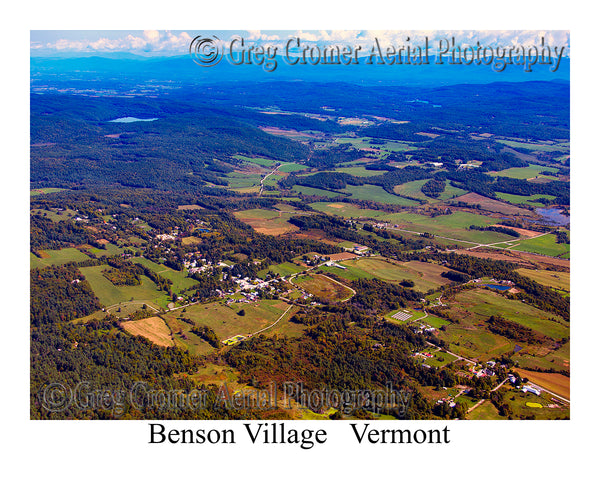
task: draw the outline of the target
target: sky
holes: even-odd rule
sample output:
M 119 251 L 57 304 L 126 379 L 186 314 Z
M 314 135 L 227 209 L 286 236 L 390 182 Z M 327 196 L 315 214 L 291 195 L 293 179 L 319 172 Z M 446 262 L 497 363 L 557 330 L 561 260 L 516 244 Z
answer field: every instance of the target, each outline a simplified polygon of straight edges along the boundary
M 235 35 L 257 44 L 278 46 L 281 50 L 290 38 L 299 37 L 303 43 L 321 45 L 372 45 L 374 37 L 378 39 L 381 44 L 399 46 L 409 44 L 418 45 L 423 43 L 426 37 L 435 45 L 439 45 L 439 40 L 455 38 L 456 44 L 475 46 L 478 40 L 482 46 L 499 47 L 539 45 L 543 36 L 546 45 L 566 47 L 566 56 L 570 53 L 570 32 L 563 30 L 495 30 L 486 31 L 464 30 L 431 30 L 427 31 L 391 30 L 216 30 L 207 31 L 157 30 L 132 31 L 118 30 L 31 30 L 30 35 L 30 56 L 59 56 L 64 55 L 126 53 L 150 56 L 170 56 L 187 54 L 192 39 L 199 35 L 216 37 L 225 44 Z

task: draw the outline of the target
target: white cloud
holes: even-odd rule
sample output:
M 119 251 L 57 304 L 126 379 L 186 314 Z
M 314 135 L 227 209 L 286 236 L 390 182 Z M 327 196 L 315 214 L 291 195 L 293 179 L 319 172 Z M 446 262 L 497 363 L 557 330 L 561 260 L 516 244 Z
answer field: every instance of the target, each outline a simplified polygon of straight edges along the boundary
M 291 31 L 277 34 L 268 31 L 250 30 L 240 35 L 247 41 L 273 44 L 282 49 L 289 38 L 298 37 L 303 44 L 314 43 L 321 45 L 331 44 L 356 46 L 361 45 L 364 51 L 371 48 L 376 37 L 382 46 L 394 45 L 399 46 L 407 44 L 420 45 L 428 38 L 431 48 L 436 49 L 441 39 L 450 41 L 453 37 L 457 46 L 475 45 L 477 41 L 483 46 L 539 45 L 543 36 L 547 46 L 567 46 L 567 55 L 570 49 L 570 35 L 568 31 L 476 31 L 472 30 L 442 31 L 351 30 Z M 38 51 L 43 49 L 63 51 L 94 52 L 102 52 L 123 51 L 170 54 L 185 53 L 193 37 L 186 32 L 176 33 L 168 31 L 147 30 L 140 35 L 129 34 L 122 37 L 109 39 L 104 37 L 92 40 L 73 40 L 61 39 L 52 43 L 32 42 L 31 49 Z M 222 38 L 219 43 L 225 48 L 229 43 L 230 38 Z
M 256 30 L 249 30 L 248 33 L 249 35 L 245 36 L 245 39 L 250 40 L 275 41 L 279 41 L 280 37 L 277 35 L 269 35 L 260 31 Z
M 124 51 L 139 52 L 174 53 L 185 53 L 192 39 L 192 38 L 187 32 L 183 32 L 176 34 L 169 31 L 160 32 L 155 30 L 147 30 L 140 36 L 129 34 L 122 37 L 109 39 L 110 38 L 102 37 L 92 40 L 76 40 L 60 39 L 56 41 L 45 43 L 37 41 L 31 43 L 31 48 L 37 50 L 51 50 L 81 52 L 113 52 Z

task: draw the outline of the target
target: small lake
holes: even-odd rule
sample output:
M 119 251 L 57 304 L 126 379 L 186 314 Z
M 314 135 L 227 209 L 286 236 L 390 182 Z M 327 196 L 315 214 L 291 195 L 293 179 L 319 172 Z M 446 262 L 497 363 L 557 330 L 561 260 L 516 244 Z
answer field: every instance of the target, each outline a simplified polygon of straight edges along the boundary
M 158 120 L 158 118 L 153 118 L 143 119 L 135 117 L 123 117 L 108 121 L 110 122 L 119 123 L 123 123 L 144 122 L 148 122 Z
M 554 226 L 562 226 L 567 225 L 570 221 L 570 217 L 561 213 L 561 209 L 557 208 L 536 208 L 535 212 L 542 216 L 542 220 L 537 222 L 542 224 Z
M 511 286 L 502 285 L 490 284 L 484 284 L 484 286 L 497 290 L 502 291 L 510 290 Z

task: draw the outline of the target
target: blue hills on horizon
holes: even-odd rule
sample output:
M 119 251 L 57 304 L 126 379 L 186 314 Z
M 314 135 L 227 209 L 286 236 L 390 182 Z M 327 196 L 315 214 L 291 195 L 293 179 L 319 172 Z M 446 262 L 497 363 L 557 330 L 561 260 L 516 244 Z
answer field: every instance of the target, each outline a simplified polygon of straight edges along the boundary
M 393 85 L 436 86 L 459 84 L 482 84 L 500 82 L 557 81 L 570 82 L 570 61 L 568 57 L 563 58 L 556 72 L 551 72 L 548 65 L 532 65 L 532 72 L 525 72 L 524 65 L 507 65 L 503 72 L 495 72 L 491 66 L 436 64 L 432 56 L 429 65 L 380 65 L 375 62 L 369 65 L 362 62 L 354 65 L 289 65 L 282 56 L 273 57 L 278 67 L 269 72 L 259 65 L 233 65 L 224 57 L 217 65 L 205 67 L 195 64 L 190 55 L 165 57 L 161 56 L 142 56 L 124 52 L 106 55 L 86 55 L 54 57 L 30 57 L 31 78 L 42 82 L 46 80 L 58 81 L 71 79 L 96 81 L 106 79 L 134 82 L 153 81 L 164 81 L 199 84 L 233 82 L 304 81 L 329 83 L 339 82 L 369 85 Z

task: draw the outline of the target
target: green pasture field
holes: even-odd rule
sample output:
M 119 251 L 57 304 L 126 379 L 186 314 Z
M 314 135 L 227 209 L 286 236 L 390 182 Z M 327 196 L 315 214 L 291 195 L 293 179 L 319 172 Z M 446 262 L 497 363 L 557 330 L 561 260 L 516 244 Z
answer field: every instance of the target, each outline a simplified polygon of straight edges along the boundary
M 279 171 L 281 172 L 288 173 L 300 171 L 305 170 L 309 168 L 308 166 L 296 163 L 285 163 L 280 166 Z
M 425 318 L 423 319 L 422 323 L 426 323 L 432 327 L 439 329 L 443 326 L 448 325 L 451 323 L 448 321 L 431 314 L 430 314 Z
M 350 289 L 324 275 L 300 275 L 294 278 L 293 283 L 315 296 L 323 298 L 332 301 L 344 301 L 351 297 L 353 293 Z
M 71 209 L 66 209 L 62 211 L 57 211 L 42 209 L 32 209 L 31 214 L 41 215 L 49 219 L 54 222 L 65 221 L 63 220 L 68 220 L 72 217 L 77 217 L 77 212 Z
M 233 172 L 229 172 L 225 177 L 228 183 L 228 187 L 232 189 L 238 189 L 252 187 L 259 187 L 262 176 L 258 174 L 248 174 Z
M 386 204 L 400 205 L 407 206 L 418 205 L 418 202 L 401 197 L 393 195 L 387 192 L 381 187 L 377 185 L 349 185 L 341 191 L 350 194 L 354 198 L 361 200 L 365 200 L 378 202 Z
M 467 409 L 472 407 L 477 404 L 478 400 L 474 399 L 468 395 L 462 394 L 454 399 L 457 403 L 461 403 L 465 405 Z
M 30 191 L 30 196 L 35 196 L 63 191 L 66 189 L 60 188 L 54 188 L 48 187 L 50 188 L 46 188 L 32 189 Z
M 107 243 L 109 244 L 105 244 L 105 249 L 94 248 L 90 248 L 88 251 L 99 257 L 104 256 L 110 256 L 121 255 L 125 249 L 111 243 Z
M 501 199 L 509 202 L 516 205 L 524 204 L 529 205 L 536 207 L 545 207 L 541 202 L 535 201 L 543 198 L 553 200 L 557 197 L 543 194 L 538 194 L 527 196 L 516 195 L 499 192 L 496 192 L 497 197 Z
M 279 180 L 283 178 L 283 177 L 276 175 L 270 175 L 263 181 L 264 186 L 277 186 Z M 279 193 L 277 192 L 272 192 L 272 193 L 277 195 Z M 266 191 L 262 193 L 266 195 Z
M 523 350 L 517 353 L 513 358 L 518 363 L 520 367 L 529 370 L 538 368 L 544 370 L 552 369 L 561 372 L 570 372 L 570 342 L 567 342 L 559 348 L 551 351 L 545 355 L 534 355 L 527 352 L 527 350 Z
M 549 152 L 554 151 L 569 152 L 569 144 L 555 144 L 551 145 L 534 143 L 519 142 L 515 141 L 503 140 L 495 140 L 498 142 L 513 148 L 521 148 L 528 149 L 534 151 L 538 151 Z
M 274 166 L 277 162 L 271 159 L 269 159 L 258 157 L 249 157 L 241 155 L 234 155 L 234 158 L 262 166 L 271 167 L 269 166 Z
M 388 172 L 384 170 L 368 170 L 363 166 L 353 166 L 351 167 L 344 167 L 336 168 L 335 172 L 340 172 L 347 173 L 354 176 L 359 177 L 367 177 L 381 175 Z
M 359 149 L 371 148 L 374 146 L 369 143 L 369 137 L 339 137 L 335 139 L 335 143 L 339 144 L 348 143 L 352 144 L 353 147 Z
M 423 215 L 405 212 L 388 214 L 381 217 L 381 219 L 399 225 L 399 228 L 420 232 L 420 233 L 427 232 L 436 235 L 469 242 L 484 243 L 490 243 L 504 241 L 515 238 L 498 232 L 486 231 L 469 230 L 470 225 L 483 226 L 491 225 L 497 222 L 497 219 L 467 212 L 458 211 L 448 215 L 440 215 L 436 217 L 431 217 Z
M 341 269 L 337 267 L 321 266 L 318 270 L 323 272 L 327 274 L 331 273 L 341 278 L 349 280 L 356 280 L 362 278 L 373 278 L 373 275 L 363 270 L 349 265 L 344 265 L 348 268 L 344 269 Z M 336 263 L 341 264 L 341 261 Z
M 490 400 L 487 400 L 479 406 L 465 417 L 469 420 L 496 420 L 504 418 L 500 416 L 497 410 Z
M 87 255 L 74 248 L 65 248 L 58 250 L 45 250 L 38 252 L 45 258 L 39 258 L 32 253 L 30 253 L 30 268 L 43 268 L 52 265 L 60 265 L 72 262 L 77 262 L 91 259 Z
M 324 202 L 317 202 L 309 204 L 309 205 L 316 210 L 331 215 L 337 215 L 346 218 L 377 218 L 387 214 L 386 212 L 369 209 L 363 209 L 353 204 L 341 202 L 334 203 Z
M 525 417 L 534 415 L 536 419 L 555 419 L 569 417 L 569 408 L 565 407 L 552 409 L 547 407 L 548 404 L 553 403 L 551 400 L 552 395 L 544 392 L 539 396 L 531 393 L 502 388 L 498 390 L 504 393 L 504 400 L 511 408 L 513 412 L 512 417 L 517 418 L 522 416 Z M 527 406 L 527 402 L 534 403 L 538 403 L 542 404 L 543 408 L 538 408 Z
M 249 210 L 234 212 L 235 217 L 251 226 L 258 232 L 273 235 L 279 235 L 298 230 L 298 228 L 287 221 L 295 214 L 286 212 L 277 211 L 262 209 L 252 209 Z
M 518 300 L 509 299 L 495 292 L 485 289 L 476 288 L 459 292 L 455 297 L 448 301 L 444 298 L 444 303 L 452 303 L 452 310 L 457 309 L 463 313 L 464 317 L 468 317 L 475 323 L 485 324 L 486 320 L 493 315 L 500 315 L 506 319 L 532 329 L 554 339 L 558 340 L 569 336 L 569 328 L 567 322 L 555 315 L 546 312 Z
M 251 218 L 255 218 L 267 220 L 271 220 L 275 218 L 279 217 L 279 212 L 273 210 L 259 209 L 249 209 L 251 210 L 246 210 L 235 212 L 235 216 L 241 220 Z
M 334 198 L 332 197 L 347 196 L 340 192 L 336 192 L 315 188 L 299 185 L 294 185 L 291 189 L 295 191 L 302 194 L 309 195 L 329 197 Z
M 512 352 L 514 348 L 514 343 L 509 340 L 498 335 L 493 334 L 482 328 L 475 328 L 471 325 L 461 321 L 461 324 L 451 324 L 446 327 L 445 331 L 439 331 L 439 338 L 445 341 L 449 344 L 448 349 L 453 352 L 466 358 L 476 358 L 482 361 L 486 361 L 492 358 L 497 357 L 504 353 Z
M 430 289 L 451 283 L 451 282 L 440 275 L 441 273 L 450 270 L 437 264 L 415 261 L 405 262 L 401 263 L 387 260 L 382 257 L 360 257 L 350 260 L 346 260 L 338 263 L 349 268 L 348 274 L 355 275 L 359 278 L 376 278 L 393 283 L 398 283 L 403 280 L 412 280 L 415 285 L 414 289 L 424 292 Z M 339 272 L 338 276 L 343 277 L 346 271 L 333 267 Z
M 253 303 L 234 303 L 228 306 L 223 301 L 219 301 L 206 304 L 199 304 L 186 307 L 185 313 L 181 310 L 165 313 L 163 317 L 173 332 L 182 331 L 188 338 L 187 342 L 178 335 L 174 335 L 175 338 L 193 351 L 203 342 L 200 338 L 191 332 L 192 326 L 177 318 L 184 317 L 193 321 L 195 325 L 206 325 L 214 330 L 220 341 L 239 335 L 247 336 L 272 324 L 286 311 L 289 305 L 279 300 L 261 300 Z M 287 321 L 293 314 L 294 308 L 279 322 Z M 246 313 L 243 317 L 237 314 L 242 310 Z M 265 334 L 272 332 L 268 329 Z
M 539 165 L 529 164 L 529 167 L 515 167 L 495 172 L 489 172 L 488 174 L 492 176 L 499 177 L 497 176 L 519 179 L 541 178 L 556 179 L 553 177 L 544 175 L 540 175 L 540 172 L 545 171 L 551 171 L 554 173 L 558 172 L 558 169 Z
M 524 239 L 520 240 L 517 245 L 512 246 L 510 249 L 520 251 L 535 253 L 556 257 L 570 252 L 570 244 L 560 244 L 556 243 L 556 235 L 552 234 L 546 234 L 546 235 L 534 238 Z
M 398 185 L 394 187 L 394 192 L 400 195 L 404 195 L 425 200 L 430 203 L 435 203 L 448 200 L 450 199 L 467 193 L 467 191 L 462 189 L 457 188 L 450 185 L 450 181 L 446 180 L 446 186 L 444 191 L 438 198 L 432 198 L 425 195 L 421 190 L 422 186 L 429 180 L 427 178 L 422 180 L 418 180 Z
M 258 277 L 264 279 L 265 279 L 268 271 L 271 271 L 282 276 L 286 276 L 300 272 L 306 268 L 294 264 L 289 262 L 285 262 L 277 265 L 272 265 L 267 268 L 262 270 L 258 272 Z
M 186 271 L 176 271 L 167 266 L 155 263 L 143 257 L 133 257 L 132 261 L 148 268 L 158 274 L 162 277 L 170 280 L 173 282 L 171 288 L 173 292 L 178 293 L 181 291 L 193 286 L 199 283 L 193 279 L 188 277 Z
M 524 268 L 516 269 L 516 272 L 533 280 L 541 284 L 554 288 L 568 292 L 570 291 L 570 272 L 563 272 L 543 270 L 536 270 Z
M 421 199 L 430 202 L 435 200 L 426 196 L 421 190 L 422 186 L 429 180 L 427 179 L 422 179 L 401 184 L 394 187 L 394 191 L 396 194 L 408 196 Z
M 108 265 L 99 265 L 101 266 L 85 267 L 80 268 L 81 272 L 89 282 L 94 292 L 102 304 L 106 306 L 132 301 L 141 301 L 161 307 L 165 308 L 170 301 L 165 292 L 158 290 L 157 286 L 152 280 L 145 276 L 141 276 L 141 285 L 133 286 L 116 286 L 103 276 L 102 270 L 107 269 Z

